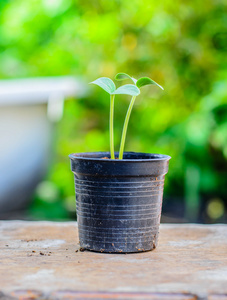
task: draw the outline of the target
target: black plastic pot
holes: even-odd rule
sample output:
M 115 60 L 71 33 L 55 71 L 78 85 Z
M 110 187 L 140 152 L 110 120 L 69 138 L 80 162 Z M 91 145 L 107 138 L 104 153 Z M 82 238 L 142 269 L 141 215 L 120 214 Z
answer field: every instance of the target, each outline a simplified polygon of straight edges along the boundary
M 168 167 L 170 156 L 157 154 L 153 154 L 126 152 L 123 160 L 111 160 L 108 152 L 97 152 L 95 153 L 77 153 L 69 155 L 71 162 L 71 168 L 75 176 L 76 201 L 80 246 L 85 249 L 102 252 L 119 253 L 125 253 L 146 251 L 154 249 L 157 245 L 162 203 L 164 180 L 165 175 L 168 171 Z

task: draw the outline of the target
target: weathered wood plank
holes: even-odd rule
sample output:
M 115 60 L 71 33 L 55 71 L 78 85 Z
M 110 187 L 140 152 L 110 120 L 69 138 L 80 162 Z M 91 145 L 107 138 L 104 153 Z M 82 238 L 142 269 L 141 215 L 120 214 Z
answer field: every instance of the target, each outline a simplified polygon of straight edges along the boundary
M 47 295 L 53 299 L 158 299 L 177 299 L 205 299 L 209 296 L 209 300 L 218 299 L 227 299 L 227 225 L 196 225 L 192 224 L 176 225 L 161 224 L 159 243 L 158 248 L 151 252 L 132 254 L 108 254 L 89 252 L 80 252 L 79 248 L 76 223 L 31 222 L 17 221 L 0 221 L 0 290 L 7 295 L 22 299 L 28 299 L 28 293 L 33 293 L 33 299 L 44 298 L 40 295 Z

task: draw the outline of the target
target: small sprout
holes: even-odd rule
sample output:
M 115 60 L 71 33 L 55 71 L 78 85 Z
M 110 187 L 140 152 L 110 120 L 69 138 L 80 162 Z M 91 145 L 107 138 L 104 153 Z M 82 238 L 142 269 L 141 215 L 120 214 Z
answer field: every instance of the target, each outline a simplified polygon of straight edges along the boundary
M 108 93 L 110 94 L 110 116 L 109 121 L 110 141 L 110 149 L 111 159 L 115 159 L 114 150 L 114 121 L 113 123 L 114 115 L 114 100 L 115 94 L 124 94 L 134 96 L 138 95 L 141 91 L 134 85 L 130 84 L 122 86 L 117 89 L 113 81 L 110 79 L 106 77 L 101 77 L 92 82 L 91 83 L 99 86 Z
M 127 84 L 120 87 L 116 89 L 114 82 L 110 79 L 106 77 L 101 77 L 90 83 L 95 84 L 100 87 L 110 95 L 110 117 L 109 121 L 110 141 L 110 149 L 111 159 L 115 159 L 114 150 L 114 127 L 113 123 L 114 115 L 114 99 L 115 95 L 119 94 L 128 95 L 132 96 L 126 115 L 123 128 L 120 146 L 119 155 L 119 159 L 123 159 L 124 146 L 125 144 L 127 129 L 132 109 L 136 98 L 140 93 L 140 88 L 147 85 L 155 85 L 159 87 L 164 90 L 162 86 L 157 83 L 153 80 L 147 77 L 143 77 L 137 80 L 125 73 L 118 73 L 114 78 L 119 81 L 127 80 L 127 79 L 131 80 L 134 84 Z

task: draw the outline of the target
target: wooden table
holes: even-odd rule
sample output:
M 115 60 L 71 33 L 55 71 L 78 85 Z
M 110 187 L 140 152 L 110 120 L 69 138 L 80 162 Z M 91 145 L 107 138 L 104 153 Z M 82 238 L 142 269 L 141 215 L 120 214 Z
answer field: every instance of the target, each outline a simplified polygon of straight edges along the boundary
M 0 300 L 7 299 L 113 299 L 191 300 L 197 299 L 222 300 L 227 299 L 227 225 L 202 225 L 186 224 L 182 225 L 168 224 L 161 225 L 159 243 L 158 248 L 151 252 L 132 254 L 112 254 L 96 253 L 87 251 L 81 252 L 79 248 L 77 230 L 77 224 L 73 222 L 65 223 L 43 222 L 9 221 L 0 221 Z

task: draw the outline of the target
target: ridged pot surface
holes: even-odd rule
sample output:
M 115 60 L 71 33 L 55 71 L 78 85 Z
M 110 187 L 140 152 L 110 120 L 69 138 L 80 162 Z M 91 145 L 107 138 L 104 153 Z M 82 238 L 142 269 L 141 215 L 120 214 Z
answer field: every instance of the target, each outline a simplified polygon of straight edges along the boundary
M 75 177 L 76 201 L 80 246 L 85 249 L 102 252 L 119 253 L 139 252 L 151 250 L 157 246 L 158 234 L 161 214 L 164 180 L 165 175 L 168 171 L 168 165 L 170 157 L 166 155 L 126 152 L 123 160 L 117 160 L 107 159 L 110 157 L 108 152 L 98 152 L 94 153 L 76 153 L 69 156 L 71 160 L 71 168 Z

